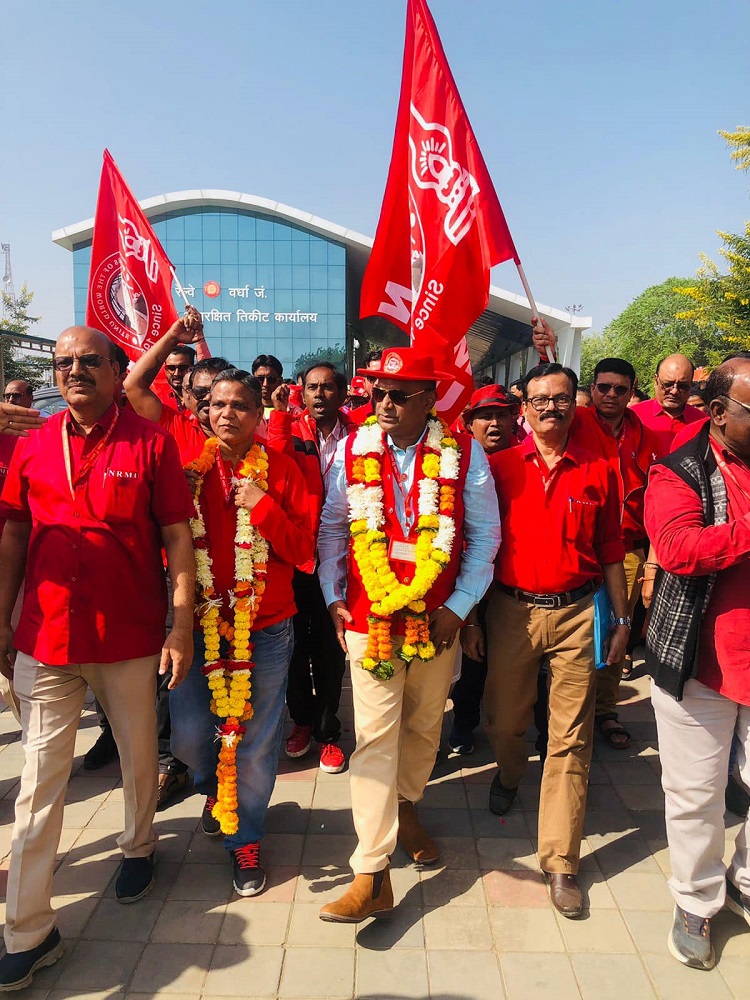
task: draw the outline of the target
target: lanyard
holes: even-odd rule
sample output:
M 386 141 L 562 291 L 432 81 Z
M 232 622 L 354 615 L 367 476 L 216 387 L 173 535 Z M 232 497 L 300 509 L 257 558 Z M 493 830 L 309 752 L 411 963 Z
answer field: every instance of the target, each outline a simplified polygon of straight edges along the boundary
M 422 452 L 422 444 L 420 441 L 415 457 L 414 474 L 411 488 L 407 493 L 404 488 L 403 484 L 407 478 L 407 474 L 401 472 L 390 447 L 386 444 L 386 449 L 390 462 L 394 481 L 404 501 L 404 507 L 405 519 L 410 529 L 413 519 L 413 513 L 414 509 L 413 502 L 418 487 L 417 478 L 417 468 Z
M 80 468 L 73 477 L 72 468 L 69 435 L 65 419 L 61 425 L 63 450 L 67 477 L 72 498 L 74 498 L 75 487 L 84 479 L 100 456 L 110 439 L 119 418 L 119 408 L 116 407 L 113 419 L 101 439 L 83 459 Z
M 721 472 L 724 477 L 729 477 L 737 488 L 744 493 L 745 491 L 736 476 L 730 464 L 725 461 L 721 454 L 720 450 L 711 438 L 710 442 L 713 453 Z
M 227 469 L 227 463 L 223 458 L 217 448 L 216 462 L 224 499 L 227 504 L 231 503 L 234 486 L 232 480 L 229 476 Z

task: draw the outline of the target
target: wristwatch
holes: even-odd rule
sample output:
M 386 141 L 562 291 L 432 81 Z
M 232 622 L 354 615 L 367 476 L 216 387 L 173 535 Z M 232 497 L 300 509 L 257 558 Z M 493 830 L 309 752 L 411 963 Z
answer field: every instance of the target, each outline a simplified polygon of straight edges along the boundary
M 615 618 L 614 622 L 616 626 L 626 626 L 631 629 L 632 622 L 631 617 L 625 617 Z

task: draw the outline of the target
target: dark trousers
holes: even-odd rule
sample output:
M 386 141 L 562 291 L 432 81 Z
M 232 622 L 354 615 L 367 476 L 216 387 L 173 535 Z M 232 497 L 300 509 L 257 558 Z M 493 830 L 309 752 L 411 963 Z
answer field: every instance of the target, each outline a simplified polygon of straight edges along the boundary
M 341 726 L 337 716 L 345 667 L 345 655 L 337 639 L 335 629 L 325 602 L 317 575 L 296 571 L 294 578 L 295 601 L 298 611 L 293 620 L 294 634 L 294 648 L 290 664 L 286 698 L 290 715 L 295 724 L 312 726 L 314 738 L 322 743 L 337 742 L 341 734 Z

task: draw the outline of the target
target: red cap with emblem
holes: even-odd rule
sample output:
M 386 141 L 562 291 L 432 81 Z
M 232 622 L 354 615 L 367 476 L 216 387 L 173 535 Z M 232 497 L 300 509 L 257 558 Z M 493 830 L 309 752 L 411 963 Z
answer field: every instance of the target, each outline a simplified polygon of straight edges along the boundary
M 406 381 L 434 381 L 453 377 L 448 374 L 435 369 L 433 358 L 422 354 L 412 348 L 392 348 L 384 351 L 378 368 L 359 369 L 358 374 L 373 379 L 388 379 Z

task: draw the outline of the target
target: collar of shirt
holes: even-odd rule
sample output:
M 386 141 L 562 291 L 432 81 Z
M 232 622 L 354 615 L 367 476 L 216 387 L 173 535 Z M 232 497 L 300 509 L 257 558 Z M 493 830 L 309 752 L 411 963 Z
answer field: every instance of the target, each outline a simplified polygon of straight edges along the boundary
M 562 461 L 567 461 L 578 466 L 586 455 L 585 449 L 581 448 L 574 435 L 569 435 L 562 457 Z M 530 458 L 536 461 L 540 457 L 533 434 L 530 434 L 518 447 L 526 459 Z M 548 470 L 546 464 L 542 460 L 542 465 L 544 466 L 543 473 L 548 475 L 552 470 Z M 562 463 L 558 463 L 556 467 L 557 468 Z
M 104 412 L 96 422 L 92 430 L 96 428 L 105 433 L 114 419 L 117 407 L 114 400 L 109 408 Z M 68 408 L 65 412 L 65 423 L 68 433 L 74 434 L 81 437 L 86 437 L 73 419 L 70 411 Z
M 344 434 L 344 427 L 338 418 L 336 423 L 327 438 L 319 431 L 317 431 L 319 450 L 322 454 L 324 447 L 328 450 L 332 449 L 332 442 L 338 442 Z
M 403 449 L 396 445 L 390 435 L 385 435 L 385 441 L 386 447 L 390 449 L 399 468 L 402 473 L 406 472 L 409 482 L 413 474 L 413 464 L 419 446 L 426 436 L 427 432 L 427 425 L 417 441 Z

